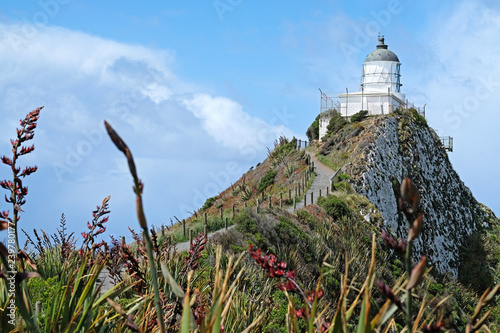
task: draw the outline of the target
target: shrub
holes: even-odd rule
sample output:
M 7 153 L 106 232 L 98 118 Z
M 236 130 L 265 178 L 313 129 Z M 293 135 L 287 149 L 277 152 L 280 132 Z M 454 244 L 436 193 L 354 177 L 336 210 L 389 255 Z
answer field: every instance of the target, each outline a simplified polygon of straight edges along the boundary
M 320 115 L 319 114 L 308 129 L 307 128 L 306 134 L 310 142 L 319 138 L 319 119 Z
M 257 226 L 256 222 L 245 212 L 244 212 L 235 216 L 234 221 L 235 222 L 237 231 L 239 231 L 245 233 L 256 233 L 258 229 Z
M 274 183 L 274 180 L 277 173 L 273 170 L 271 170 L 265 174 L 260 181 L 258 185 L 258 191 L 261 192 Z
M 427 122 L 425 118 L 426 117 L 421 116 L 416 109 L 412 109 L 413 111 L 413 115 L 415 119 L 415 123 L 419 126 L 427 126 Z
M 205 202 L 201 209 L 203 211 L 209 208 L 214 204 L 217 199 L 217 197 L 210 197 L 212 198 L 208 198 Z
M 339 178 L 341 181 L 345 180 L 350 179 L 350 176 L 344 173 L 343 173 L 339 175 Z
M 28 283 L 28 288 L 32 303 L 34 304 L 39 301 L 42 303 L 42 308 L 46 313 L 51 302 L 50 300 L 57 288 L 57 284 L 56 277 L 52 277 L 45 280 L 41 278 L 37 278 L 29 279 L 27 285 Z
M 339 219 L 344 216 L 348 215 L 350 211 L 346 203 L 339 198 L 331 195 L 324 200 L 321 200 L 321 204 L 318 200 L 318 204 L 319 204 L 326 210 L 327 214 L 336 220 Z
M 366 110 L 362 110 L 357 113 L 351 116 L 350 120 L 352 121 L 350 122 L 358 122 L 363 120 L 366 119 L 368 115 L 368 111 Z
M 336 112 L 333 112 L 328 126 L 327 127 L 327 135 L 325 135 L 325 139 L 332 134 L 337 132 L 341 129 L 347 124 L 346 120 L 342 117 L 340 113 Z
M 283 163 L 286 164 L 286 157 L 293 152 L 295 152 L 297 147 L 297 140 L 295 137 L 291 140 L 281 135 L 280 138 L 274 141 L 274 148 L 275 149 L 271 150 L 267 148 L 268 152 L 268 156 L 273 167 L 275 167 Z
M 285 168 L 284 174 L 286 178 L 288 178 L 293 175 L 293 174 L 298 168 L 298 167 L 297 163 L 290 163 L 292 164 L 288 164 Z
M 334 188 L 336 191 L 340 191 L 347 192 L 349 189 L 349 184 L 344 182 L 334 183 Z

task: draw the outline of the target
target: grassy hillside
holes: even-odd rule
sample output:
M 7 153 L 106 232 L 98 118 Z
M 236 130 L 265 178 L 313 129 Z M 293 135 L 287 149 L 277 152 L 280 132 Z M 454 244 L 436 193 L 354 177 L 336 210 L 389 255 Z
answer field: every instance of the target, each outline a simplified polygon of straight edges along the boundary
M 469 279 L 456 280 L 448 276 L 435 276 L 424 260 L 411 262 L 412 239 L 418 239 L 422 221 L 418 216 L 419 194 L 412 182 L 406 179 L 398 191 L 405 201 L 400 208 L 410 226 L 409 241 L 395 240 L 384 232 L 382 215 L 373 204 L 352 189 L 357 178 L 340 173 L 331 195 L 294 212 L 285 208 L 292 203 L 289 197 L 309 170 L 305 152 L 296 150 L 293 140 L 282 139 L 276 143 L 268 158 L 247 173 L 228 189 L 206 202 L 186 223 L 187 228 L 202 231 L 205 211 L 211 231 L 223 227 L 220 211 L 235 227 L 208 240 L 198 232 L 188 251 L 175 252 L 175 244 L 185 239 L 181 224 L 163 228 L 163 233 L 149 227 L 142 208 L 142 185 L 137 174 L 131 152 L 120 136 L 106 123 L 112 142 L 125 154 L 133 179 L 140 233 L 133 232 L 134 244 L 127 244 L 119 238 L 97 244 L 96 237 L 104 232 L 112 204 L 108 196 L 93 213 L 93 219 L 83 234 L 83 244 L 77 248 L 73 234 L 66 234 L 64 216 L 57 234 L 50 235 L 40 232 L 30 236 L 30 245 L 16 256 L 4 248 L 0 248 L 1 272 L 7 279 L 0 279 L 0 331 L 71 332 L 362 332 L 400 332 L 408 325 L 421 332 L 437 332 L 445 329 L 457 332 L 486 330 L 499 331 L 500 311 L 497 305 L 500 224 L 492 214 L 490 224 L 463 253 L 470 268 Z M 312 148 L 311 152 L 323 153 L 325 163 L 336 169 L 354 161 L 351 149 L 331 149 L 346 140 L 359 145 L 363 143 L 353 133 L 362 127 L 368 129 L 379 120 L 370 118 L 358 123 L 345 124 L 329 138 L 339 144 Z M 470 276 L 484 265 L 473 260 L 478 251 L 483 251 L 494 273 L 479 285 Z M 19 182 L 14 175 L 13 182 L 4 181 L 2 186 L 14 193 L 11 203 L 16 213 L 16 205 L 23 205 L 27 192 L 15 189 Z M 116 285 L 102 296 L 97 276 L 106 266 Z M 17 214 L 1 213 L 2 226 L 17 225 Z M 3 158 L 3 162 L 16 169 L 15 163 L 21 155 L 15 148 L 13 159 Z M 26 125 L 31 132 L 39 114 L 27 116 Z M 313 181 L 315 174 L 310 174 L 307 185 Z M 481 295 L 488 285 L 494 289 Z M 261 202 L 260 210 L 255 206 L 258 198 Z

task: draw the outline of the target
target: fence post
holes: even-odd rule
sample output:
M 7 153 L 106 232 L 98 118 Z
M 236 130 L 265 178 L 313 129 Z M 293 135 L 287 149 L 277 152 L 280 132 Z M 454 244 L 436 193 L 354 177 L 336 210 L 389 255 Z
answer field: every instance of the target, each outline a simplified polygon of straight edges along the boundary
M 307 205 L 307 194 L 304 194 L 304 207 L 308 206 Z
M 297 196 L 295 196 L 293 200 L 293 206 L 295 212 L 296 209 L 296 202 Z
M 204 215 L 204 225 L 207 225 L 207 213 L 205 210 Z
M 161 230 L 161 231 L 162 236 L 165 232 L 165 227 L 162 223 Z
M 189 230 L 190 238 L 190 247 L 192 245 L 193 241 L 193 230 L 191 229 Z
M 283 199 L 280 199 L 280 208 L 284 207 L 283 206 Z
M 183 232 L 183 236 L 186 237 L 186 230 L 185 219 L 182 220 Z M 163 225 L 162 228 L 163 230 Z
M 256 199 L 257 204 L 256 207 L 256 212 L 259 213 L 260 212 L 259 205 L 259 199 Z
M 292 199 L 291 192 L 293 190 L 289 189 L 288 192 L 289 200 L 291 200 Z
M 223 209 L 221 205 L 220 209 L 220 213 L 221 223 L 223 220 Z
M 208 222 L 207 218 L 207 214 L 205 211 L 204 216 L 204 234 L 206 239 L 207 235 L 207 228 L 208 230 L 207 226 Z
M 247 207 L 247 202 L 245 200 L 244 205 L 245 210 Z
M 272 206 L 272 196 L 269 196 L 269 199 L 268 208 L 271 208 Z
M 226 217 L 225 220 L 225 230 L 229 229 L 228 228 L 228 217 Z
M 314 204 L 313 196 L 313 192 L 312 191 L 310 195 L 311 197 L 311 204 Z
M 326 196 L 330 195 L 329 194 L 329 188 L 327 185 L 326 190 Z
M 236 217 L 235 216 L 235 206 L 236 205 L 232 204 L 232 218 Z
M 323 196 L 322 195 L 321 189 L 319 189 L 319 197 Z
M 35 314 L 37 317 L 41 314 L 42 310 L 42 303 L 41 301 L 37 301 L 35 305 Z

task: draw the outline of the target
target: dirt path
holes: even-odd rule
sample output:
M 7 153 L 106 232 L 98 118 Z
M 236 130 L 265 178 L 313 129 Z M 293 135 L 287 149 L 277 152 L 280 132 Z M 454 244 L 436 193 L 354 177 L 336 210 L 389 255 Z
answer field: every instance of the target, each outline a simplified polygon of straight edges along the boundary
M 317 198 L 318 200 L 321 189 L 321 196 L 326 196 L 327 187 L 330 187 L 330 180 L 335 172 L 329 167 L 319 161 L 315 155 L 309 152 L 305 152 L 310 156 L 312 162 L 314 162 L 314 170 L 317 174 L 312 184 L 307 192 L 307 199 L 306 203 L 307 205 L 311 204 L 311 193 L 313 193 L 313 197 L 314 203 L 317 203 Z M 303 197 L 301 202 L 297 204 L 297 209 L 304 207 Z M 293 206 L 287 208 L 287 211 L 293 212 Z

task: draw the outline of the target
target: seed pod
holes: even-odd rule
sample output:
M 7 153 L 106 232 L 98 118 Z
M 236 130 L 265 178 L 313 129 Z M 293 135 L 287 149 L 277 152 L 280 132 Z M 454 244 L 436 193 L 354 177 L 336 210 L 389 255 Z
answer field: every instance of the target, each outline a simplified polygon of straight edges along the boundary
M 422 281 L 424 273 L 426 268 L 427 260 L 425 256 L 423 256 L 419 264 L 418 264 L 413 268 L 411 272 L 411 276 L 406 287 L 407 291 L 412 289 L 416 286 Z
M 413 210 L 415 210 L 418 206 L 420 202 L 420 195 L 417 188 L 414 184 L 409 178 L 405 178 L 402 183 L 401 186 L 401 195 L 403 199 L 403 200 L 410 204 Z
M 413 224 L 409 231 L 408 236 L 408 242 L 410 242 L 414 240 L 421 232 L 423 225 L 423 213 L 421 213 L 413 223 Z

